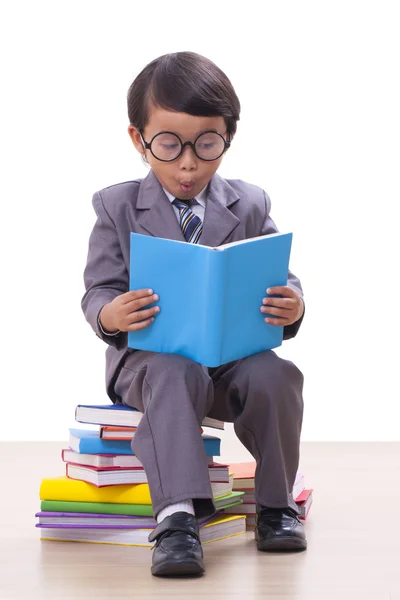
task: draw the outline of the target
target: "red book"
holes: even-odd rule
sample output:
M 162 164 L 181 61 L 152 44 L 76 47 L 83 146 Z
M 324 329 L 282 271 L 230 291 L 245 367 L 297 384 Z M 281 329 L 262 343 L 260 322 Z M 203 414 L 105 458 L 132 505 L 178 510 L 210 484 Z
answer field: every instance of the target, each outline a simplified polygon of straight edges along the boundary
M 300 494 L 296 500 L 296 503 L 300 511 L 299 519 L 300 518 L 304 520 L 307 518 L 311 506 L 313 501 L 313 497 L 312 495 L 313 489 L 306 489 Z
M 86 482 L 99 487 L 124 484 L 139 484 L 148 482 L 146 474 L 143 467 L 126 467 L 90 466 L 75 464 L 67 461 L 66 468 L 66 474 L 68 478 Z M 216 497 L 232 491 L 232 482 L 229 477 L 228 465 L 214 463 L 209 466 L 209 475 L 212 486 L 216 491 Z

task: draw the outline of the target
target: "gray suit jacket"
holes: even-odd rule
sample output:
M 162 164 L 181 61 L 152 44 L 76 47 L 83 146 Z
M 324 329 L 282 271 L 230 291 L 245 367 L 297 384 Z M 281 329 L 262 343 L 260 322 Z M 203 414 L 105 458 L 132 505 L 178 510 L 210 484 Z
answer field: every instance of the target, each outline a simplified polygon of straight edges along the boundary
M 114 384 L 127 354 L 135 350 L 127 348 L 127 333 L 123 332 L 114 337 L 105 335 L 98 326 L 98 316 L 103 305 L 110 302 L 117 296 L 129 290 L 130 232 L 185 241 L 172 206 L 155 174 L 151 170 L 145 178 L 110 186 L 94 194 L 92 203 L 98 218 L 90 236 L 87 264 L 84 273 L 85 293 L 82 299 L 82 309 L 87 320 L 97 335 L 109 345 L 106 351 L 106 391 L 113 402 L 121 401 L 114 391 Z M 238 180 L 226 180 L 215 174 L 209 183 L 201 244 L 215 247 L 225 243 L 277 232 L 276 226 L 269 215 L 271 203 L 269 197 L 261 188 Z M 301 324 L 302 319 L 284 329 L 284 340 L 295 336 Z M 288 285 L 302 295 L 302 288 L 299 280 L 289 271 Z

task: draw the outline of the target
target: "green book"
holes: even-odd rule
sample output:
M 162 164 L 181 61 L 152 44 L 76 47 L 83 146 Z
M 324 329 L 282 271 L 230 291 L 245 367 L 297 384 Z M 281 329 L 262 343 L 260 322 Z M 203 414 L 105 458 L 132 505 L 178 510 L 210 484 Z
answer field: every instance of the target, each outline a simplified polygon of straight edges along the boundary
M 221 497 L 217 499 L 214 499 L 214 503 L 217 510 L 224 509 L 242 503 L 242 500 L 239 498 L 245 493 L 241 491 L 232 491 L 229 495 Z
M 101 503 L 66 501 L 61 501 L 43 500 L 41 503 L 41 511 L 50 512 L 74 512 L 100 514 L 117 514 L 139 516 L 153 516 L 152 505 L 119 504 L 117 503 Z
M 41 503 L 41 511 L 46 512 L 73 512 L 99 514 L 119 514 L 137 516 L 153 516 L 152 506 L 148 505 L 107 503 L 100 503 L 68 501 L 63 501 L 43 500 Z M 219 510 L 242 503 L 240 497 L 245 492 L 233 492 L 227 496 L 221 497 L 215 501 L 216 508 Z

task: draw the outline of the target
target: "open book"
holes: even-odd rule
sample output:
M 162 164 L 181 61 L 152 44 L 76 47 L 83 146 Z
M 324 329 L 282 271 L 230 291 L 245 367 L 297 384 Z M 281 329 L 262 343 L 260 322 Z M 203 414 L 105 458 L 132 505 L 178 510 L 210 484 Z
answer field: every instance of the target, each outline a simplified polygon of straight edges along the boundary
M 225 363 L 280 346 L 283 338 L 283 327 L 265 323 L 266 313 L 261 313 L 262 298 L 267 296 L 266 288 L 287 284 L 292 233 L 277 233 L 226 244 L 215 248 L 167 239 L 131 233 L 130 246 L 130 290 L 150 288 L 159 295 L 160 312 L 156 315 L 153 323 L 145 329 L 128 333 L 128 346 L 137 349 L 180 354 L 209 367 L 215 367 Z

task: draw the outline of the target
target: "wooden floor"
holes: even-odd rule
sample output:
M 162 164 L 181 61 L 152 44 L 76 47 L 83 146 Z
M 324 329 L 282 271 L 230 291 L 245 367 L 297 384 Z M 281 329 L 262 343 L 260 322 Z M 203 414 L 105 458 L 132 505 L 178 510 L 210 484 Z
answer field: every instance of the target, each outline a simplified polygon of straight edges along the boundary
M 0 538 L 0 600 L 51 600 L 89 599 L 104 600 L 177 598 L 194 600 L 208 598 L 288 600 L 400 600 L 400 443 L 303 443 L 301 450 L 301 469 L 305 474 L 307 486 L 314 488 L 314 501 L 306 526 L 309 547 L 307 551 L 299 554 L 273 554 L 257 552 L 251 533 L 204 546 L 206 573 L 201 579 L 164 580 L 150 575 L 151 549 L 68 543 L 40 542 L 33 515 L 40 509 L 38 493 L 41 477 L 62 475 L 61 443 L 0 443 L 0 504 L 2 523 Z M 224 458 L 248 460 L 247 453 L 241 453 L 239 441 L 229 449 L 224 441 Z

